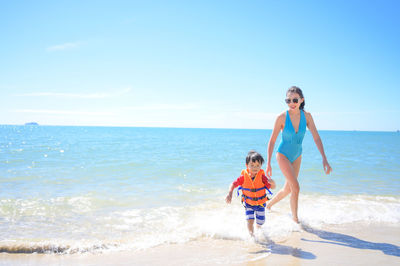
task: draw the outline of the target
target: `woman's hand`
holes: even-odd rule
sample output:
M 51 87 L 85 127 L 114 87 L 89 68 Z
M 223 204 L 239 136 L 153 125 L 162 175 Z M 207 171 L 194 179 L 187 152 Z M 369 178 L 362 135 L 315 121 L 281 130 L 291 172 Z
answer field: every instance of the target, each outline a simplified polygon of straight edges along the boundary
M 332 172 L 332 168 L 331 167 L 326 159 L 324 159 L 323 162 L 323 166 L 324 170 L 327 175 L 331 173 Z
M 272 175 L 272 168 L 270 164 L 268 164 L 266 170 L 266 176 L 270 179 Z

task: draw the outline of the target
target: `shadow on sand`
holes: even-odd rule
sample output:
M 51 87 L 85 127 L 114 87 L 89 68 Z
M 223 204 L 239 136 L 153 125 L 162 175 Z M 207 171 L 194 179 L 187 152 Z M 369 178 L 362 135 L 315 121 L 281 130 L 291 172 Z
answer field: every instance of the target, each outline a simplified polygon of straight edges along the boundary
M 313 253 L 306 251 L 302 250 L 302 249 L 289 246 L 282 245 L 274 242 L 275 241 L 269 240 L 266 242 L 257 242 L 265 249 L 255 252 L 251 252 L 251 254 L 258 254 L 267 253 L 283 255 L 290 255 L 298 258 L 305 259 L 309 260 L 316 259 L 316 257 Z
M 384 243 L 378 243 L 366 241 L 357 238 L 352 236 L 339 233 L 330 232 L 313 228 L 307 225 L 302 225 L 303 230 L 309 233 L 314 234 L 320 238 L 328 241 L 320 240 L 309 240 L 302 238 L 301 240 L 305 241 L 322 243 L 333 244 L 355 248 L 360 249 L 365 249 L 378 250 L 383 252 L 384 254 L 394 256 L 400 257 L 400 247 L 392 244 Z
M 302 224 L 302 229 L 307 232 L 315 235 L 324 240 L 312 240 L 301 238 L 302 241 L 339 245 L 353 248 L 362 249 L 366 249 L 382 251 L 384 254 L 393 256 L 400 257 L 400 247 L 392 244 L 386 243 L 378 243 L 362 240 L 352 236 L 344 234 L 326 231 L 318 229 L 313 228 L 307 225 Z M 268 238 L 266 242 L 257 242 L 264 248 L 261 250 L 256 252 L 252 252 L 252 254 L 259 254 L 268 253 L 284 255 L 291 255 L 295 257 L 303 259 L 312 260 L 318 258 L 313 253 L 297 248 L 289 246 L 282 245 L 274 242 Z

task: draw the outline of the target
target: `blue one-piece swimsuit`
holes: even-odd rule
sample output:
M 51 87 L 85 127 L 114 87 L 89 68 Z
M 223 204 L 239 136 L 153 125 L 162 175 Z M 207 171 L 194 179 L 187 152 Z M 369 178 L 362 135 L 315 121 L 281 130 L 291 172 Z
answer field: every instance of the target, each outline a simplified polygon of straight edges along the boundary
M 305 115 L 303 110 L 300 110 L 300 121 L 299 126 L 297 134 L 290 119 L 288 110 L 286 114 L 285 124 L 284 128 L 282 132 L 282 139 L 280 144 L 278 148 L 278 152 L 286 156 L 292 164 L 302 153 L 302 143 L 306 130 L 306 120 Z

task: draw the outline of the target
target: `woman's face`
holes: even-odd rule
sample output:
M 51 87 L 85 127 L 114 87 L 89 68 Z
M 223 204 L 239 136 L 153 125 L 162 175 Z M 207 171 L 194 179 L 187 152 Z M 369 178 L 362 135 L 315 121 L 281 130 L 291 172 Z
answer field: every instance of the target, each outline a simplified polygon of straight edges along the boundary
M 285 102 L 286 102 L 289 108 L 289 109 L 294 110 L 299 109 L 299 108 L 301 104 L 304 100 L 303 97 L 302 99 L 298 93 L 288 93 L 286 96 Z

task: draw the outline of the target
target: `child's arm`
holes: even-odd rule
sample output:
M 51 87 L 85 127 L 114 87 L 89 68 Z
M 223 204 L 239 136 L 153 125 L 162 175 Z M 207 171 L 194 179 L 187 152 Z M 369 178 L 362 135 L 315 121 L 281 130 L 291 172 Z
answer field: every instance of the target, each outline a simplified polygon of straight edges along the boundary
M 276 188 L 276 184 L 274 180 L 266 177 L 264 174 L 262 177 L 263 182 L 269 190 L 270 189 L 274 189 Z
M 242 185 L 244 181 L 244 176 L 240 176 L 238 179 L 231 184 L 229 190 L 228 195 L 227 195 L 225 200 L 227 204 L 231 203 L 232 198 L 233 190 L 240 185 Z
M 225 201 L 227 201 L 225 202 L 229 204 L 231 203 L 233 191 L 235 187 L 234 183 L 232 183 L 229 189 L 228 196 L 227 194 Z

